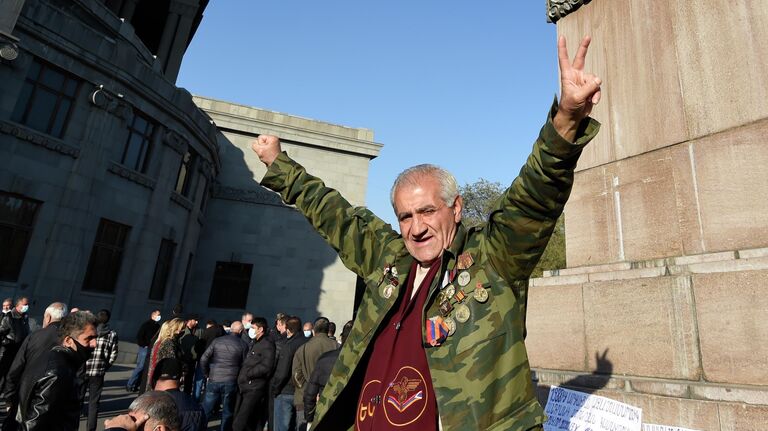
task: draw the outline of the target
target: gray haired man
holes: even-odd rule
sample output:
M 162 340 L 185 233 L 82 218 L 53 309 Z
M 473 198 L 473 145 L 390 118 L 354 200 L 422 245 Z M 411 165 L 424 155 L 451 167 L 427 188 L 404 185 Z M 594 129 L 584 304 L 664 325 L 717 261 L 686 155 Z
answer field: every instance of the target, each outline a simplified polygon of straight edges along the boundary
M 180 421 L 178 411 L 174 400 L 168 393 L 161 391 L 150 391 L 143 394 L 134 400 L 129 407 L 129 412 L 105 421 L 105 431 L 134 431 L 138 430 L 167 431 L 180 431 Z
M 18 390 L 21 377 L 30 361 L 47 353 L 59 343 L 58 329 L 61 321 L 67 313 L 67 305 L 60 302 L 54 302 L 45 309 L 43 321 L 43 329 L 34 332 L 26 337 L 14 359 L 5 381 L 3 396 L 9 408 L 6 418 L 2 425 L 2 429 L 6 431 L 13 431 L 18 428 L 15 419 L 18 404 Z

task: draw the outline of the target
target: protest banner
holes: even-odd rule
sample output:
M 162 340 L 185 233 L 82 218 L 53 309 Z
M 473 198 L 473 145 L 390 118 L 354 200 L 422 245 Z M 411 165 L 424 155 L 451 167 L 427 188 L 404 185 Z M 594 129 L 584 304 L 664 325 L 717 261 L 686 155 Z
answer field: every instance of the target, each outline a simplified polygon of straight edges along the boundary
M 644 423 L 642 427 L 642 431 L 698 431 L 691 429 L 675 426 L 662 425 L 652 424 L 646 424 Z
M 642 409 L 604 397 L 553 386 L 550 390 L 547 404 L 545 409 L 548 419 L 544 424 L 544 431 L 641 431 L 642 421 Z

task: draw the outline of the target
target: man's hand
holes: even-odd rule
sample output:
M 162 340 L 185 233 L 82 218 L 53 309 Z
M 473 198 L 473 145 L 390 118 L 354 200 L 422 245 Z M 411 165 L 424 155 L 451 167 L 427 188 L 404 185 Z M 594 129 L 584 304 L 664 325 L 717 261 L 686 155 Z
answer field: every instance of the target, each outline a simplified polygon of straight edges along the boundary
M 128 431 L 135 431 L 141 427 L 145 423 L 148 418 L 148 415 L 141 415 L 137 417 L 134 417 L 128 414 L 123 414 L 110 419 L 105 420 L 105 428 L 122 428 Z
M 258 138 L 252 141 L 251 146 L 252 150 L 256 153 L 260 160 L 265 164 L 267 168 L 271 165 L 278 156 L 282 150 L 278 136 L 268 135 L 260 135 Z
M 567 50 L 565 37 L 560 36 L 558 40 L 558 53 L 561 83 L 561 93 L 558 111 L 552 122 L 560 135 L 568 141 L 573 142 L 579 123 L 590 114 L 593 106 L 599 102 L 601 95 L 601 79 L 593 74 L 584 72 L 584 63 L 591 39 L 588 35 L 583 39 L 571 64 Z

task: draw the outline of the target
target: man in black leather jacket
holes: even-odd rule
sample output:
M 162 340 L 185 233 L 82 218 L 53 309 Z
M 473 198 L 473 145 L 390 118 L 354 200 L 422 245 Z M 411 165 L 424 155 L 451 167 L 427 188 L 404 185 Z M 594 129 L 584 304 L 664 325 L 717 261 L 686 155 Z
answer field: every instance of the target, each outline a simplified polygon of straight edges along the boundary
M 21 429 L 25 431 L 74 431 L 78 429 L 80 409 L 80 396 L 79 391 L 81 383 L 77 370 L 86 362 L 95 346 L 96 340 L 96 318 L 91 313 L 82 311 L 69 314 L 62 320 L 59 330 L 60 344 L 54 347 L 46 354 L 31 361 L 21 380 L 19 391 L 19 408 L 17 416 Z
M 268 416 L 267 408 L 268 404 L 268 384 L 274 364 L 275 356 L 275 344 L 267 337 L 268 323 L 263 317 L 255 317 L 251 323 L 255 333 L 255 337 L 242 366 L 237 379 L 240 396 L 238 400 L 233 427 L 233 431 L 262 431 L 267 420 Z
M 14 359 L 6 377 L 2 396 L 9 407 L 8 415 L 0 428 L 4 431 L 13 431 L 17 430 L 16 414 L 18 406 L 19 386 L 22 376 L 28 364 L 37 358 L 46 354 L 59 343 L 58 331 L 61 319 L 67 314 L 67 307 L 65 303 L 55 302 L 48 306 L 44 312 L 43 329 L 34 332 L 26 337 Z
M 237 393 L 237 377 L 248 349 L 247 343 L 241 339 L 241 333 L 244 327 L 240 321 L 232 322 L 230 335 L 219 337 L 215 339 L 201 357 L 200 366 L 208 380 L 203 401 L 203 407 L 208 418 L 210 418 L 215 406 L 222 402 L 221 431 L 231 430 L 232 419 Z
M 4 377 L 10 368 L 16 354 L 23 342 L 30 332 L 29 320 L 28 319 L 29 300 L 25 297 L 19 297 L 14 308 L 0 318 L 0 378 Z

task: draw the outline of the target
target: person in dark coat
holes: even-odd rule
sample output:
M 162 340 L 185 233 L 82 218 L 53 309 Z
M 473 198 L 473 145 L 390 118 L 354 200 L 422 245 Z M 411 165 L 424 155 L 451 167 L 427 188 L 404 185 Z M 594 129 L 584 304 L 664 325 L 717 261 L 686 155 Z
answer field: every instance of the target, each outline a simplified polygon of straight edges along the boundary
M 151 312 L 150 319 L 142 323 L 137 333 L 137 344 L 139 348 L 137 354 L 137 364 L 132 374 L 127 383 L 126 390 L 130 392 L 134 392 L 138 391 L 140 384 L 142 372 L 144 372 L 146 360 L 149 354 L 149 349 L 152 344 L 153 339 L 160 329 L 161 314 L 159 309 L 156 309 Z
M 237 377 L 248 349 L 248 344 L 240 338 L 243 327 L 240 321 L 232 322 L 230 335 L 216 338 L 200 358 L 200 365 L 208 379 L 207 387 L 204 395 L 203 406 L 208 418 L 220 401 L 222 405 L 221 430 L 227 431 L 231 429 L 237 394 Z
M 197 350 L 199 353 L 198 358 L 209 347 L 213 340 L 221 336 L 226 335 L 222 326 L 216 323 L 216 321 L 211 319 L 206 322 L 206 327 L 199 338 L 198 343 Z M 194 385 L 193 396 L 196 401 L 200 402 L 205 383 L 205 374 L 201 368 L 198 360 L 194 378 Z
M 16 354 L 20 348 L 25 338 L 29 335 L 30 331 L 29 321 L 27 313 L 29 309 L 29 300 L 25 297 L 21 297 L 17 299 L 16 304 L 9 312 L 4 314 L 0 320 L 0 379 L 5 377 L 9 370 Z
M 304 414 L 308 423 L 312 423 L 319 394 L 321 393 L 329 378 L 333 367 L 341 350 L 340 348 L 323 353 L 318 359 L 315 367 L 305 387 L 303 396 L 304 406 Z M 344 326 L 340 335 L 340 339 L 342 346 L 351 330 L 353 321 L 348 321 Z
M 166 358 L 158 362 L 154 375 L 155 381 L 153 386 L 155 391 L 163 391 L 172 396 L 176 405 L 181 422 L 180 431 L 205 431 L 207 428 L 207 418 L 201 405 L 194 400 L 190 395 L 185 393 L 180 390 L 180 382 L 183 366 L 179 360 L 170 358 Z
M 21 428 L 26 431 L 76 431 L 79 425 L 80 407 L 80 386 L 82 382 L 78 371 L 90 356 L 96 344 L 96 318 L 90 312 L 74 312 L 63 318 L 59 330 L 60 344 L 54 347 L 47 353 L 31 361 L 24 373 L 19 386 L 19 410 L 17 416 L 20 420 Z
M 267 338 L 268 325 L 267 320 L 261 317 L 257 317 L 252 320 L 253 342 L 239 372 L 237 381 L 240 395 L 238 399 L 233 426 L 233 431 L 262 431 L 268 419 L 267 409 L 268 403 L 268 385 L 275 359 L 275 347 L 273 342 Z
M 185 317 L 185 327 L 179 339 L 179 342 L 182 354 L 181 358 L 183 366 L 183 391 L 188 394 L 192 395 L 193 391 L 194 376 L 199 356 L 204 352 L 199 350 L 200 346 L 197 328 L 199 318 L 197 314 L 190 314 Z
M 16 355 L 5 380 L 3 396 L 8 406 L 8 412 L 1 429 L 5 431 L 15 431 L 18 425 L 15 419 L 18 406 L 18 393 L 20 380 L 28 364 L 33 360 L 45 354 L 59 343 L 58 331 L 61 319 L 67 314 L 67 307 L 65 303 L 55 302 L 48 306 L 44 313 L 43 328 L 30 334 L 24 341 Z
M 294 393 L 295 389 L 291 374 L 293 358 L 298 348 L 308 340 L 304 336 L 300 319 L 294 316 L 288 319 L 286 323 L 288 338 L 278 349 L 274 377 L 271 383 L 271 393 L 274 398 L 274 431 L 286 431 L 295 429 L 296 419 L 296 408 L 294 402 Z

